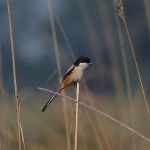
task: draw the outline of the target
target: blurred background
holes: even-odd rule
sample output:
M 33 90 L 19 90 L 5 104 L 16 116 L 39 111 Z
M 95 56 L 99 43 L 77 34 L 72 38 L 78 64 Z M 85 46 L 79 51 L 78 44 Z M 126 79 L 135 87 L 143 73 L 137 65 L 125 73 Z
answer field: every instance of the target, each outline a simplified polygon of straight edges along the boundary
M 54 47 L 50 17 L 52 15 L 54 19 L 54 23 L 56 31 L 62 74 L 64 74 L 73 61 L 80 56 L 85 56 L 90 57 L 94 66 L 86 70 L 85 75 L 80 87 L 80 99 L 89 105 L 93 105 L 98 109 L 103 111 L 109 114 L 145 135 L 145 136 L 150 137 L 149 127 L 150 125 L 134 61 L 124 24 L 118 14 L 115 4 L 113 0 L 62 0 L 47 0 L 43 1 L 39 0 L 21 1 L 11 0 L 10 6 L 11 10 L 12 23 L 15 53 L 17 77 L 17 81 L 21 102 L 21 113 L 22 125 L 27 149 L 45 150 L 50 148 L 55 149 L 66 149 L 66 125 L 64 117 L 66 115 L 68 119 L 68 125 L 70 128 L 73 111 L 73 103 L 67 102 L 67 116 L 64 112 L 59 96 L 56 100 L 43 116 L 40 111 L 47 99 L 53 94 L 37 90 L 39 86 L 56 91 L 59 83 L 59 77 L 56 58 L 56 51 Z M 0 7 L 0 86 L 1 90 L 0 95 L 1 102 L 0 111 L 0 149 L 17 149 L 17 143 L 16 122 L 12 64 L 10 37 L 8 22 L 7 4 L 5 0 L 0 0 Z M 79 114 L 79 126 L 78 130 L 79 134 L 79 138 L 78 149 L 101 150 L 118 150 L 122 149 L 135 150 L 141 149 L 145 150 L 149 148 L 149 143 L 144 142 L 144 140 L 139 138 L 105 118 L 100 116 L 81 107 Z M 149 70 L 150 56 L 149 34 L 150 28 L 150 2 L 147 0 L 123 0 L 126 21 L 130 33 L 139 67 L 147 99 L 149 104 L 150 89 L 150 68 Z M 75 97 L 74 88 L 70 88 L 66 90 L 66 94 L 72 97 Z M 71 143 L 70 150 L 73 146 L 73 135 L 71 135 Z

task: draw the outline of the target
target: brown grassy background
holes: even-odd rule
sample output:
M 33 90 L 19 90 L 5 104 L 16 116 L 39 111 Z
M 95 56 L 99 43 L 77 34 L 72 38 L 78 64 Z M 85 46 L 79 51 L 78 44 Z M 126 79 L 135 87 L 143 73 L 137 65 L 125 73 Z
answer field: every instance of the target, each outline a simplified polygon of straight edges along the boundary
M 10 3 L 15 50 L 17 81 L 19 94 L 21 101 L 21 122 L 25 141 L 26 149 L 33 150 L 39 150 L 54 149 L 59 150 L 67 149 L 67 139 L 66 131 L 70 129 L 75 104 L 65 99 L 61 103 L 61 98 L 58 96 L 43 115 L 40 110 L 48 98 L 52 94 L 38 90 L 38 85 L 55 90 L 58 84 L 57 82 L 60 77 L 70 65 L 77 56 L 81 55 L 85 55 L 90 57 L 94 65 L 85 72 L 85 78 L 81 83 L 79 100 L 84 102 L 97 109 L 108 114 L 149 138 L 150 133 L 149 128 L 150 124 L 143 96 L 143 92 L 145 92 L 147 102 L 149 107 L 149 58 L 148 45 L 145 41 L 149 42 L 149 32 L 146 33 L 145 30 L 149 31 L 149 2 L 146 0 L 138 2 L 134 0 L 124 2 L 124 10 L 128 29 L 138 65 L 136 67 L 127 33 L 125 29 L 125 25 L 118 14 L 118 8 L 113 1 L 109 2 L 95 0 L 92 2 L 87 0 L 66 2 L 67 5 L 62 5 L 66 10 L 63 15 L 55 8 L 57 4 L 53 1 L 44 1 L 42 6 L 46 11 L 41 10 L 46 17 L 40 22 L 41 32 L 35 32 L 40 37 L 44 37 L 37 42 L 46 44 L 37 49 L 37 53 L 41 47 L 43 52 L 48 48 L 44 58 L 29 66 L 29 58 L 21 56 L 24 46 L 30 44 L 24 39 L 19 38 L 21 22 L 22 18 L 19 17 L 17 12 L 21 9 L 23 4 L 12 0 Z M 150 143 L 130 131 L 122 126 L 120 126 L 113 121 L 97 113 L 79 105 L 78 147 L 78 150 L 142 150 L 148 150 Z M 9 40 L 9 28 L 5 28 L 3 23 L 0 23 L 3 28 L 1 28 L 0 67 L 0 86 L 1 90 L 0 121 L 0 150 L 13 150 L 18 149 L 18 141 L 16 121 L 16 107 L 13 90 L 11 62 L 9 62 L 11 58 Z M 75 90 L 73 87 L 66 90 L 66 96 L 75 97 Z M 74 134 L 72 130 L 70 141 L 71 145 L 70 149 L 73 149 L 74 141 Z M 31 15 L 31 20 L 25 23 L 29 24 L 33 21 L 36 25 L 36 15 Z M 137 70 L 138 68 L 144 89 L 142 92 Z M 21 33 L 25 34 L 27 27 L 22 26 L 23 30 Z M 27 11 L 30 10 L 28 6 L 33 6 L 32 4 L 26 5 L 22 8 L 27 7 Z M 2 8 L 6 8 L 6 3 L 3 3 Z M 33 59 L 36 53 L 31 52 Z M 4 22 L 9 18 L 6 14 Z M 66 130 L 66 122 L 68 119 L 68 127 Z M 30 49 L 34 48 L 32 41 Z M 49 24 L 50 15 L 53 17 Z M 35 36 L 29 35 L 32 40 Z M 66 114 L 64 112 L 66 106 Z M 39 5 L 37 11 L 39 12 Z M 1 10 L 4 14 L 6 12 Z

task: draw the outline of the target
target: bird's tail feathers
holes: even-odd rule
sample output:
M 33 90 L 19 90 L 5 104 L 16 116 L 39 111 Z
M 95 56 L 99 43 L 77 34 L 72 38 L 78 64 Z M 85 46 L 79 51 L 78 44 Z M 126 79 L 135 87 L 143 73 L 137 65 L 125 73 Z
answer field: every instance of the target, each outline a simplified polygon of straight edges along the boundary
M 47 102 L 44 106 L 41 111 L 43 113 L 54 99 L 57 95 L 57 93 L 58 93 L 63 89 L 61 89 L 57 90 L 57 91 Z

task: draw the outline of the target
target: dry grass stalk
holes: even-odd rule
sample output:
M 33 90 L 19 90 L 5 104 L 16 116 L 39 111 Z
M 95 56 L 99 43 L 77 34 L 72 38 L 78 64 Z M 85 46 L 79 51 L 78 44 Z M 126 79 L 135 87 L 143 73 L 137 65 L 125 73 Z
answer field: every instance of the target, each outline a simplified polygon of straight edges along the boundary
M 62 77 L 61 79 L 62 75 L 61 70 L 60 55 L 59 48 L 58 44 L 56 31 L 55 27 L 53 11 L 52 4 L 51 0 L 47 0 L 48 4 L 48 8 L 49 12 L 50 22 L 52 33 L 52 35 L 54 47 L 56 59 L 57 67 L 59 78 L 59 83 L 61 83 Z M 69 136 L 69 127 L 68 122 L 67 111 L 67 107 L 65 101 L 62 101 L 63 105 L 63 109 L 65 122 L 66 126 L 66 141 L 68 140 Z M 67 144 L 67 148 L 68 150 L 71 149 L 70 146 L 70 141 L 69 139 L 69 144 Z M 62 93 L 65 94 L 64 90 L 63 89 Z
M 2 150 L 2 142 L 0 138 L 0 150 Z
M 118 36 L 119 36 L 119 40 L 121 51 L 122 58 L 124 69 L 125 76 L 126 82 L 127 91 L 128 99 L 129 99 L 128 101 L 129 109 L 131 116 L 131 124 L 132 128 L 134 126 L 133 121 L 133 109 L 131 103 L 132 96 L 131 85 L 130 81 L 129 72 L 127 60 L 127 57 L 125 51 L 125 46 L 122 33 L 121 29 L 121 25 L 119 19 L 116 7 L 114 0 L 112 0 L 113 2 L 114 10 L 115 14 L 115 18 L 117 26 Z M 133 142 L 133 147 L 135 146 L 134 143 L 135 143 L 133 140 L 132 144 Z M 124 16 L 124 12 L 123 14 L 120 16 Z M 122 10 L 123 13 L 123 8 L 121 8 Z M 134 137 L 131 138 L 134 140 Z
M 71 56 L 73 59 L 74 60 L 75 60 L 75 56 L 72 48 L 69 40 L 62 25 L 59 18 L 57 17 L 56 16 L 56 20 L 61 32 L 62 32 L 62 34 L 63 36 L 67 46 Z
M 132 95 L 130 83 L 129 72 L 128 68 L 127 59 L 125 51 L 125 47 L 123 39 L 122 30 L 121 32 L 121 27 L 118 16 L 117 15 L 116 10 L 116 6 L 114 2 L 113 5 L 114 3 L 115 18 L 117 24 L 117 28 L 119 37 L 119 41 L 121 49 L 121 53 L 123 62 L 124 69 L 126 80 L 126 82 L 128 94 L 129 99 L 131 99 Z M 120 16 L 124 16 L 124 12 L 123 14 Z M 123 9 L 122 7 L 122 11 L 123 13 Z
M 125 18 L 124 13 L 124 9 L 122 0 L 115 0 L 115 3 L 118 9 L 119 15 L 124 21 Z
M 125 17 L 124 14 L 124 10 L 122 0 L 116 0 L 115 3 L 116 1 L 116 5 L 118 8 L 119 14 L 121 18 L 122 19 L 125 26 L 125 27 L 127 34 L 131 49 L 132 53 L 136 68 L 138 75 L 138 79 L 139 77 L 140 84 L 142 91 L 144 100 L 146 107 L 147 112 L 149 117 L 150 117 L 150 113 L 147 100 L 145 93 L 145 92 L 141 76 L 138 64 L 134 50 L 130 35 L 127 24 L 126 23 Z
M 10 1 L 8 0 L 7 1 L 8 17 L 9 24 L 10 36 L 11 43 L 12 57 L 13 72 L 14 86 L 15 92 L 16 106 L 17 122 L 17 126 L 18 138 L 18 142 L 19 150 L 21 150 L 21 132 L 22 128 L 19 127 L 21 127 L 20 114 L 20 100 L 18 94 L 17 82 L 16 77 L 16 72 L 15 57 L 14 47 L 13 38 L 12 27 L 11 20 L 10 5 Z M 23 131 L 22 132 L 23 134 Z
M 75 125 L 75 129 L 74 142 L 74 150 L 77 150 L 77 143 L 78 129 L 78 106 L 79 92 L 79 83 L 77 83 L 76 90 L 76 98 L 75 111 L 75 119 L 74 120 L 75 124 L 73 125 Z
M 19 114 L 19 119 L 20 125 L 19 123 L 20 128 L 20 132 L 23 145 L 24 149 L 25 150 L 25 143 L 23 131 L 21 123 L 21 118 L 20 113 Z M 18 103 L 19 113 L 20 111 L 21 113 L 21 105 L 20 96 L 18 96 Z
M 25 150 L 25 143 L 23 131 L 21 123 L 20 126 L 21 137 L 23 144 L 24 150 Z
M 92 127 L 93 132 L 94 131 L 96 142 L 97 140 L 97 144 L 99 148 L 99 149 L 103 150 L 108 149 L 106 150 L 111 150 L 110 142 L 109 142 L 106 132 L 104 128 L 103 122 L 102 121 L 97 113 L 94 113 L 94 115 L 96 119 L 98 126 L 93 126 L 93 122 L 91 118 L 89 116 L 89 112 L 86 112 L 87 117 Z M 84 85 L 83 83 L 86 93 L 88 102 L 94 109 L 95 107 L 94 99 L 93 97 L 85 82 L 85 80 L 82 81 L 84 81 Z M 100 129 L 100 130 L 98 133 L 97 131 Z
M 150 33 L 150 1 L 148 0 L 144 0 L 144 3 L 146 15 L 148 25 L 148 29 Z M 150 38 L 150 35 L 149 36 Z
M 121 71 L 120 69 L 118 56 L 117 49 L 117 45 L 114 39 L 115 39 L 113 31 L 113 26 L 110 17 L 109 12 L 108 10 L 106 1 L 104 0 L 101 1 L 97 0 L 97 3 L 99 7 L 99 14 L 102 24 L 103 29 L 104 29 L 103 34 L 104 32 L 104 37 L 106 44 L 107 53 L 110 63 L 110 68 L 109 73 L 111 74 L 111 78 L 113 86 L 115 97 L 116 104 L 120 106 L 116 108 L 118 113 L 117 112 L 118 117 L 122 118 L 123 116 L 122 111 L 123 103 L 125 103 L 121 100 L 124 95 L 123 83 L 123 79 L 121 76 Z M 123 133 L 121 129 L 119 130 L 120 135 L 119 135 L 120 137 L 118 142 L 121 143 L 118 145 L 120 150 L 121 148 L 122 150 L 123 137 Z M 110 138 L 107 138 L 107 141 L 110 141 L 108 139 Z M 106 26 L 107 28 L 106 30 L 105 28 Z M 108 143 L 110 142 L 106 142 Z M 104 84 L 105 86 L 105 83 Z
M 99 37 L 96 30 L 93 20 L 91 13 L 90 15 L 90 10 L 86 2 L 84 1 L 78 1 L 77 3 L 81 13 L 82 19 L 84 23 L 86 31 L 87 36 L 88 38 L 88 42 L 87 44 L 93 52 L 94 53 L 92 53 L 95 59 L 95 63 L 97 64 L 101 64 L 99 66 L 99 68 L 96 73 L 97 74 L 99 75 L 99 79 L 103 87 L 103 85 L 105 85 L 103 78 L 103 75 L 101 70 L 103 70 L 104 63 L 103 59 L 104 60 L 103 56 L 102 47 L 99 41 Z M 101 123 L 101 121 L 97 114 L 95 114 L 95 118 L 96 117 L 98 121 L 100 126 L 99 127 L 102 134 L 101 133 L 101 137 L 99 137 L 99 133 L 95 132 L 95 138 L 99 140 L 97 140 L 97 145 L 101 146 L 101 139 L 104 139 L 105 143 L 103 141 L 103 146 L 106 145 L 108 150 L 110 146 L 108 139 L 104 130 L 104 128 Z M 93 99 L 89 97 L 88 96 L 89 101 L 92 105 L 93 102 Z M 101 1 L 97 0 L 97 5 L 99 9 L 100 3 L 100 2 Z M 87 89 L 85 89 L 86 93 L 88 93 Z M 97 127 L 94 129 L 94 126 L 93 128 L 94 130 L 97 130 Z M 84 80 L 83 81 L 85 84 Z M 101 148 L 102 150 L 102 147 Z
M 3 79 L 3 75 L 2 62 L 2 55 L 1 42 L 1 36 L 0 39 L 0 88 L 1 94 L 2 102 L 6 102 L 6 98 L 4 86 Z
M 71 118 L 72 118 L 70 127 L 69 131 L 69 135 L 67 141 L 67 146 L 68 148 L 68 144 L 69 144 L 72 131 L 75 119 L 75 108 L 72 110 L 74 110 L 73 114 Z
M 146 142 L 150 143 L 150 139 L 139 132 L 130 127 L 124 123 L 123 123 L 120 121 L 114 118 L 110 115 L 99 110 L 83 102 L 78 100 L 77 102 L 77 100 L 65 95 L 58 93 L 56 93 L 60 96 L 62 96 L 71 101 L 75 103 L 77 103 L 83 106 L 89 110 L 95 112 L 104 117 L 110 120 L 115 123 L 122 128 L 128 129 L 127 130 L 131 133 L 136 136 L 142 139 Z M 55 94 L 56 92 L 43 88 L 38 87 L 39 90 L 45 91 Z

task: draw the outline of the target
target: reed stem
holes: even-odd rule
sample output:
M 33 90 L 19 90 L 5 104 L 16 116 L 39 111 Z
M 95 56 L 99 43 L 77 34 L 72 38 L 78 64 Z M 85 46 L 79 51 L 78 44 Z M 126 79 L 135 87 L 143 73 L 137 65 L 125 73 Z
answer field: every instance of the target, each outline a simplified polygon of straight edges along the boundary
M 13 72 L 14 88 L 15 92 L 16 106 L 17 123 L 18 141 L 18 144 L 19 150 L 21 150 L 21 139 L 20 124 L 21 126 L 20 117 L 20 108 L 19 110 L 20 104 L 20 100 L 18 94 L 17 84 L 16 75 L 16 69 L 15 58 L 14 45 L 13 38 L 12 27 L 11 20 L 10 5 L 10 1 L 8 0 L 7 1 L 8 17 L 9 26 L 10 34 L 11 48 L 12 54 L 12 58 Z
M 77 150 L 77 139 L 78 131 L 77 133 L 78 129 L 78 106 L 79 92 L 79 83 L 77 83 L 76 90 L 76 101 L 77 101 L 75 105 L 75 129 L 74 142 L 74 150 Z

